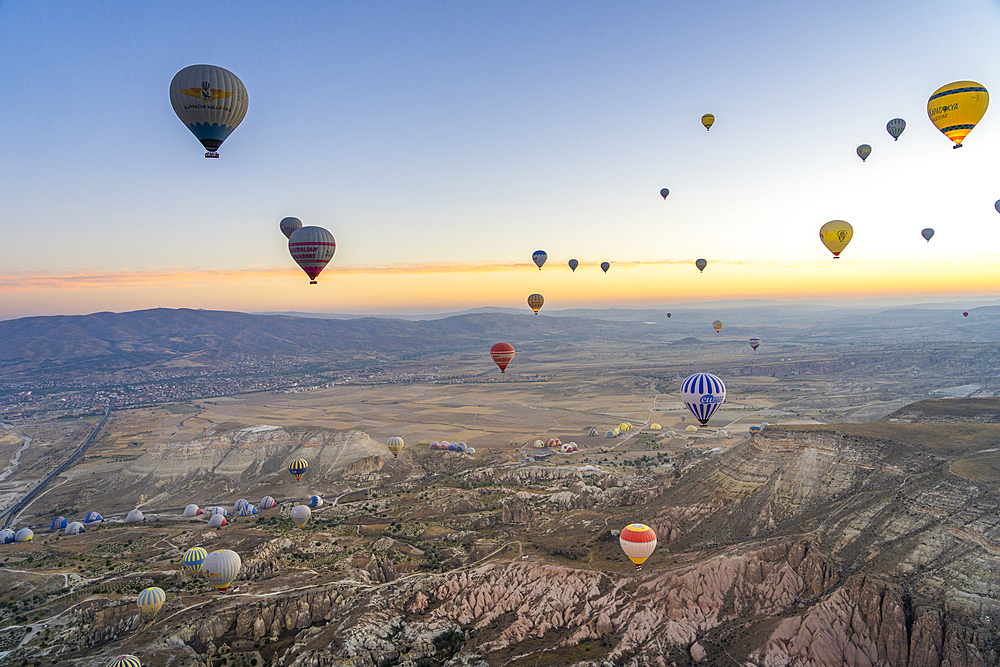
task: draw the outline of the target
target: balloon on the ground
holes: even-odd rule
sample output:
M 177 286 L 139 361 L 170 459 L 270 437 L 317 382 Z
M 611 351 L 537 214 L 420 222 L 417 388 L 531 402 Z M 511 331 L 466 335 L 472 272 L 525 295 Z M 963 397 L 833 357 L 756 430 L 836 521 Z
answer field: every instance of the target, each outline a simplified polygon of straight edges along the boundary
M 574 259 L 569 259 L 568 264 L 569 268 L 571 268 L 571 271 L 575 272 L 575 271 L 579 264 L 578 260 Z
M 163 589 L 156 587 L 149 587 L 142 591 L 137 598 L 137 604 L 144 619 L 151 620 L 162 607 L 166 599 L 166 595 Z
M 620 544 L 627 557 L 635 564 L 638 570 L 656 548 L 657 540 L 655 532 L 646 524 L 634 523 L 623 529 L 620 534 Z
M 215 515 L 220 515 L 224 517 L 230 514 L 224 507 L 218 506 L 211 509 L 210 513 L 214 516 Z
M 317 226 L 305 226 L 293 232 L 289 238 L 288 245 L 289 251 L 293 259 L 307 275 L 310 279 L 310 284 L 317 284 L 316 279 L 335 254 L 336 244 L 334 237 L 328 230 Z
M 652 430 L 661 430 L 661 428 L 662 428 L 660 424 L 655 422 L 651 424 L 649 428 Z
M 221 592 L 225 592 L 239 574 L 242 564 L 239 555 L 231 550 L 223 549 L 214 551 L 207 555 L 201 565 L 201 570 L 211 584 Z
M 264 510 L 273 508 L 277 507 L 277 503 L 273 497 L 266 495 L 261 499 L 260 504 L 260 508 Z
M 245 517 L 249 516 L 253 516 L 259 514 L 259 510 L 255 506 L 250 503 L 245 503 L 241 508 L 239 512 L 239 516 Z
M 533 310 L 536 315 L 544 303 L 544 297 L 539 294 L 530 294 L 527 300 L 529 307 Z
M 190 504 L 185 507 L 183 514 L 184 518 L 192 518 L 202 514 L 202 510 L 195 504 Z
M 208 554 L 206 550 L 200 547 L 194 547 L 187 550 L 183 557 L 182 566 L 185 571 L 196 573 L 200 573 L 202 564 Z
M 56 531 L 65 529 L 68 524 L 68 520 L 64 517 L 58 517 L 54 518 L 50 527 L 50 531 Z
M 958 81 L 943 86 L 934 92 L 928 100 L 927 109 L 928 115 L 932 123 L 955 144 L 953 148 L 960 148 L 965 138 L 982 118 L 988 107 L 989 95 L 985 87 L 975 81 Z
M 142 667 L 140 660 L 136 656 L 128 654 L 124 654 L 116 657 L 109 661 L 104 667 Z
M 232 72 L 217 66 L 200 64 L 187 67 L 179 71 L 172 79 L 169 90 L 170 99 L 173 109 L 181 121 L 207 149 L 205 158 L 219 158 L 218 150 L 222 144 L 243 120 L 248 108 L 248 94 L 241 80 Z
M 308 502 L 308 506 L 313 509 L 320 507 L 324 504 L 323 498 L 317 495 L 313 495 L 315 496 L 311 496 Z
M 669 189 L 667 188 L 662 188 L 659 193 L 664 200 L 668 197 L 669 193 Z
M 897 142 L 899 137 L 905 129 L 906 125 L 905 120 L 898 118 L 894 118 L 887 123 L 886 128 L 887 131 Z
M 701 119 L 701 121 L 706 130 L 710 130 L 715 121 L 715 116 L 712 114 L 704 114 Z
M 691 432 L 697 432 L 699 428 L 693 425 L 690 425 L 685 428 L 686 431 Z
M 540 270 L 545 262 L 547 258 L 547 253 L 542 250 L 536 250 L 532 255 L 532 260 Z
M 749 343 L 754 352 L 758 348 L 761 343 L 760 337 L 752 337 L 749 339 Z
M 398 453 L 402 450 L 404 446 L 404 442 L 402 438 L 398 436 L 394 436 L 388 439 L 387 448 L 393 455 L 395 459 L 398 455 Z
M 85 531 L 85 527 L 83 523 L 76 521 L 69 523 L 64 530 L 64 535 L 76 535 L 81 533 Z
M 610 263 L 606 261 L 601 263 L 600 267 L 604 273 L 607 273 L 610 267 Z
M 833 254 L 835 259 L 839 259 L 840 254 L 850 242 L 853 236 L 853 228 L 848 222 L 841 220 L 834 220 L 826 223 L 821 227 L 819 234 L 821 241 Z
M 749 428 L 749 432 L 751 436 L 753 436 L 759 434 L 761 430 L 762 430 L 760 426 L 750 426 Z
M 308 466 L 308 463 L 305 459 L 297 458 L 290 463 L 287 470 L 295 477 L 296 481 L 300 480 L 307 470 Z
M 928 243 L 934 235 L 935 231 L 931 228 L 926 228 L 921 231 L 921 235 Z
M 682 400 L 691 412 L 699 421 L 704 429 L 712 416 L 724 401 L 726 396 L 726 390 L 723 381 L 716 376 L 708 373 L 697 373 L 690 376 L 682 383 L 681 394 Z
M 247 500 L 243 498 L 239 498 L 234 505 L 233 511 L 236 513 L 240 512 L 244 506 L 248 504 Z
M 280 220 L 279 227 L 280 230 L 286 238 L 290 238 L 292 234 L 303 226 L 301 220 L 295 217 L 287 217 Z
M 132 509 L 127 515 L 125 519 L 125 523 L 138 523 L 144 521 L 145 517 L 142 511 L 138 509 Z
M 695 263 L 700 272 L 703 272 L 704 270 L 707 266 L 707 260 L 703 259 L 699 258 L 701 259 L 697 259 Z
M 506 368 L 514 357 L 515 353 L 514 347 L 508 343 L 496 343 L 491 347 L 490 354 L 493 361 L 500 369 L 503 374 Z
M 95 511 L 91 511 L 86 514 L 83 521 L 84 525 L 88 527 L 94 525 L 100 524 L 103 520 L 103 517 L 99 513 Z
M 33 531 L 29 528 L 24 527 L 18 530 L 15 534 L 15 542 L 23 542 L 32 541 L 34 536 Z
M 5 529 L 0 530 L 0 544 L 10 544 L 15 542 L 16 532 L 8 528 L 3 528 Z
M 297 505 L 292 508 L 290 515 L 293 521 L 298 528 L 303 528 L 309 520 L 311 516 L 311 511 L 307 505 Z
M 723 327 L 723 324 L 721 320 L 715 320 L 712 325 L 716 332 L 717 333 L 719 333 Z
M 218 528 L 223 527 L 228 525 L 228 522 L 223 514 L 213 514 L 210 518 L 208 524 L 208 528 Z

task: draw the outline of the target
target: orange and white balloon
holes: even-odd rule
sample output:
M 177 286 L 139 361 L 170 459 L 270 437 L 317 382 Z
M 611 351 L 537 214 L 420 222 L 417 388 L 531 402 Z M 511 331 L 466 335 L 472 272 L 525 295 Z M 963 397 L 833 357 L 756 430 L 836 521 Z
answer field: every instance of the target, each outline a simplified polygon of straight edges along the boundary
M 620 532 L 620 545 L 625 553 L 639 569 L 656 548 L 657 540 L 655 532 L 647 525 L 636 523 L 628 526 Z

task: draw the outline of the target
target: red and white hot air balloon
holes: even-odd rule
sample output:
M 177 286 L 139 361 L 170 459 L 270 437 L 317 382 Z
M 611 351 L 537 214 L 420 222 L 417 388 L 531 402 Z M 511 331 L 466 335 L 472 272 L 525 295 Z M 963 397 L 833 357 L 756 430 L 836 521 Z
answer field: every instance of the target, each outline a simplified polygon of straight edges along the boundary
M 628 526 L 620 532 L 620 545 L 625 553 L 639 570 L 644 562 L 654 551 L 657 543 L 656 533 L 649 527 L 643 524 L 636 523 Z
M 497 343 L 491 347 L 490 354 L 493 360 L 500 369 L 503 374 L 506 368 L 514 357 L 515 351 L 514 347 L 508 343 Z
M 332 234 L 324 228 L 313 226 L 304 226 L 294 231 L 289 238 L 288 245 L 291 256 L 310 278 L 310 284 L 317 284 L 316 279 L 334 255 L 336 248 L 336 243 Z

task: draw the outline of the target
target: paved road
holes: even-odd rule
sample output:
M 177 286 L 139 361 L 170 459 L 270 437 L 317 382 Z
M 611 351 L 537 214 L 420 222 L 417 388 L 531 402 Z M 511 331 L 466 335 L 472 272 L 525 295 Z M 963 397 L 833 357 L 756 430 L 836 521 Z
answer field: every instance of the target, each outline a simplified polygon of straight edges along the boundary
M 84 454 L 87 448 L 94 440 L 109 418 L 111 411 L 111 406 L 109 405 L 103 417 L 88 436 L 66 461 L 61 464 L 32 489 L 5 514 L 4 528 L 9 527 L 12 521 L 21 510 L 54 479 Z

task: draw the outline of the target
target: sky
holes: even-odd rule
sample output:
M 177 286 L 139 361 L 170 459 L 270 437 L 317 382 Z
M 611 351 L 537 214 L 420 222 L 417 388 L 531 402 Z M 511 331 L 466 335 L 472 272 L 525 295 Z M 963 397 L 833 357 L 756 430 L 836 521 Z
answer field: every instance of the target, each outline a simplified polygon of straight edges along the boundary
M 676 2 L 121 3 L 7 2 L 0 7 L 0 318 L 165 307 L 352 313 L 452 310 L 482 306 L 525 307 L 528 293 L 542 292 L 548 308 L 668 305 L 724 299 L 830 300 L 999 295 L 1000 109 L 990 109 L 959 151 L 927 120 L 926 100 L 940 85 L 968 78 L 1000 91 L 1000 8 L 994 2 L 721 2 L 710 5 Z M 237 73 L 249 92 L 249 112 L 213 161 L 174 114 L 166 91 L 175 71 L 197 62 L 218 65 Z M 277 222 L 287 215 L 331 230 L 339 245 L 330 264 L 314 286 L 291 260 Z M 819 242 L 818 228 L 832 218 L 852 222 L 855 238 L 837 262 Z M 895 116 L 908 121 L 897 143 L 884 127 Z M 529 260 L 536 248 L 550 255 L 541 272 Z M 866 163 L 854 153 L 861 142 L 873 146 Z M 699 123 L 704 112 L 718 118 L 709 133 Z M 937 231 L 929 244 L 919 234 L 925 226 Z M 699 256 L 710 262 L 703 274 L 693 266 Z

